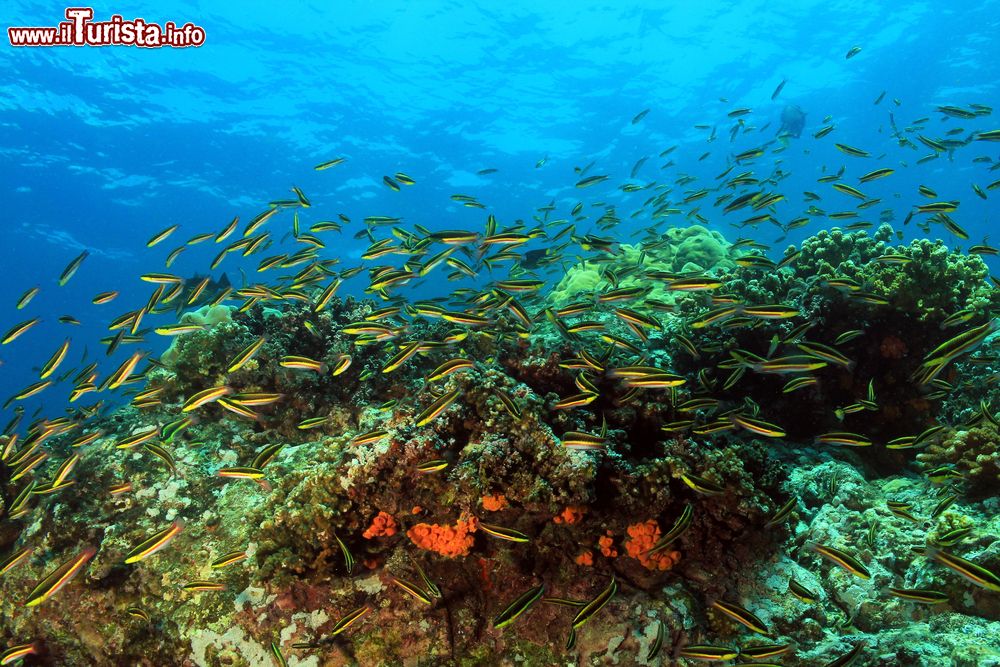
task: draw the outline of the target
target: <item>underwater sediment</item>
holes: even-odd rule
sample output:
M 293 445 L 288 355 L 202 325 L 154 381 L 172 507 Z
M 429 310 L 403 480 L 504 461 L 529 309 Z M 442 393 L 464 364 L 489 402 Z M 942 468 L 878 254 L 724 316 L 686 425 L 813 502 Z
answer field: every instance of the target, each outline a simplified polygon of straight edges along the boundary
M 244 286 L 238 309 L 209 294 L 180 320 L 187 328 L 143 375 L 128 404 L 109 414 L 36 421 L 20 439 L 11 429 L 3 436 L 0 637 L 8 647 L 28 646 L 24 665 L 313 665 L 693 664 L 714 658 L 790 665 L 1000 665 L 998 346 L 994 318 L 1000 297 L 982 260 L 928 240 L 897 244 L 889 224 L 872 232 L 822 231 L 773 262 L 761 252 L 697 225 L 649 234 L 634 246 L 591 242 L 591 256 L 571 265 L 551 290 L 527 275 L 441 300 L 390 303 L 335 296 L 322 269 L 302 287 Z M 431 244 L 517 244 L 524 232 L 495 230 L 463 240 L 431 233 Z

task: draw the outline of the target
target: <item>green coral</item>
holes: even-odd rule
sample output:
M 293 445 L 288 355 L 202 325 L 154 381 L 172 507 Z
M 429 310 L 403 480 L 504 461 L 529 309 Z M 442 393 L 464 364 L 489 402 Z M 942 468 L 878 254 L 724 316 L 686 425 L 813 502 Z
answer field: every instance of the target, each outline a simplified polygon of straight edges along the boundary
M 846 233 L 839 229 L 821 231 L 801 245 L 801 255 L 794 264 L 796 277 L 805 281 L 819 281 L 836 277 L 853 279 L 866 290 L 890 298 L 896 310 L 915 315 L 919 321 L 938 321 L 960 310 L 968 308 L 979 314 L 1000 305 L 1000 298 L 988 283 L 989 269 L 980 257 L 951 251 L 941 240 L 917 239 L 906 245 L 891 245 L 893 231 L 890 225 L 882 224 L 871 237 L 865 232 Z M 908 260 L 901 263 L 877 260 L 886 255 L 902 256 Z
M 579 294 L 588 294 L 596 291 L 605 281 L 601 273 L 599 264 L 589 261 L 584 261 L 572 267 L 554 289 L 550 296 L 554 304 L 566 303 Z
M 184 313 L 179 321 L 183 324 L 193 324 L 203 326 L 210 326 L 231 320 L 232 313 L 235 309 L 229 306 L 208 304 L 194 311 Z
M 733 267 L 730 255 L 730 245 L 719 231 L 709 230 L 699 225 L 694 225 L 687 227 L 674 227 L 667 230 L 664 236 L 673 252 L 670 258 L 670 269 L 663 269 L 678 273 L 698 273 L 715 268 L 722 269 Z
M 184 313 L 180 319 L 180 324 L 189 324 L 209 328 L 222 323 L 231 322 L 232 307 L 221 305 L 214 305 L 208 304 L 196 310 Z M 177 361 L 183 346 L 184 334 L 175 338 L 169 347 L 160 357 L 160 362 L 171 368 Z
M 638 245 L 623 244 L 608 261 L 590 259 L 582 261 L 570 268 L 548 296 L 555 305 L 566 303 L 580 296 L 616 288 L 644 287 L 651 286 L 647 274 L 700 274 L 706 272 L 717 272 L 735 267 L 733 260 L 738 254 L 722 234 L 699 225 L 693 225 L 686 227 L 671 227 L 658 238 Z M 672 303 L 676 294 L 669 291 L 664 280 L 653 281 L 650 298 Z M 623 277 L 614 284 L 608 273 L 609 269 Z

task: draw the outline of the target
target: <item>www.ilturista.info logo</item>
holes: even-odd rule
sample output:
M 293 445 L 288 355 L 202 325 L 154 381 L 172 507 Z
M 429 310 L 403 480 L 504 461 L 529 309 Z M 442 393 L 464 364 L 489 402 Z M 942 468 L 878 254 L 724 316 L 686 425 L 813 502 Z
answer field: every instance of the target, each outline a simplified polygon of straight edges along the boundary
M 162 25 L 149 22 L 142 18 L 127 20 L 120 15 L 112 15 L 108 21 L 93 21 L 94 11 L 88 7 L 72 7 L 65 10 L 66 21 L 60 21 L 57 26 L 17 27 L 8 27 L 9 44 L 16 47 L 67 46 L 134 46 L 147 48 L 200 46 L 205 43 L 206 34 L 204 28 L 188 22 L 180 27 L 170 20 Z

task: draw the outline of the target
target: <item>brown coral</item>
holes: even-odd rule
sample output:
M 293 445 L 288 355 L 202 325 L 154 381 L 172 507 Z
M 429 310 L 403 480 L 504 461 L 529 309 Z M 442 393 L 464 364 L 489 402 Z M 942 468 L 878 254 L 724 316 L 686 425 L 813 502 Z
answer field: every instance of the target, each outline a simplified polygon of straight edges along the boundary
M 930 469 L 949 464 L 964 478 L 967 492 L 972 496 L 979 496 L 994 493 L 1000 481 L 1000 431 L 987 421 L 981 425 L 967 430 L 951 430 L 943 437 L 930 443 L 924 451 L 917 455 L 917 459 Z
M 880 347 L 881 357 L 889 359 L 900 359 L 906 356 L 908 349 L 906 343 L 896 336 L 888 335 L 882 340 Z

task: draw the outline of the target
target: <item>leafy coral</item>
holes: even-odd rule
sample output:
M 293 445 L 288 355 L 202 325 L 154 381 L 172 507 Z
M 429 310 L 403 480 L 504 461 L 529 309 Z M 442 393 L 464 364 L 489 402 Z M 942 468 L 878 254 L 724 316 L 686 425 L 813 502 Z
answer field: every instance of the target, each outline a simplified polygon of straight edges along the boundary
M 549 299 L 556 305 L 612 288 L 651 287 L 647 297 L 672 303 L 674 295 L 668 291 L 662 280 L 650 282 L 645 276 L 654 273 L 677 275 L 718 271 L 734 268 L 733 258 L 741 254 L 717 231 L 708 229 L 700 225 L 691 225 L 686 227 L 670 227 L 658 239 L 639 245 L 622 244 L 617 252 L 607 258 L 584 260 L 569 268 L 561 280 L 550 292 Z M 622 275 L 620 280 L 613 279 L 610 274 Z

